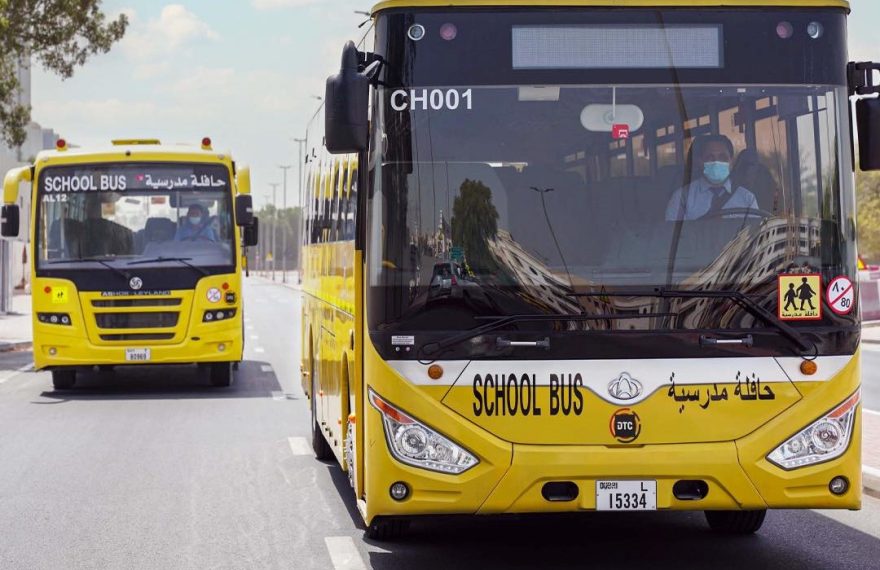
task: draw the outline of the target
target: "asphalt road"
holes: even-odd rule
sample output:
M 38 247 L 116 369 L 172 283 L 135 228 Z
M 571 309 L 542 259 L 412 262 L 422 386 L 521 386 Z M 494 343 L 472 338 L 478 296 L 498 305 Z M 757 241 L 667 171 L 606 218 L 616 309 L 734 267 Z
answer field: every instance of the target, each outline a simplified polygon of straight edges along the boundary
M 862 397 L 864 406 L 869 409 L 876 411 L 880 411 L 880 344 L 872 344 L 864 343 L 862 353 Z
M 759 535 L 740 539 L 710 534 L 700 514 L 670 513 L 437 519 L 415 523 L 406 541 L 374 544 L 364 539 L 345 476 L 333 464 L 314 461 L 306 449 L 308 406 L 298 385 L 298 296 L 293 290 L 251 279 L 247 293 L 247 358 L 230 390 L 208 388 L 189 368 L 88 376 L 75 391 L 53 392 L 49 376 L 20 370 L 30 362 L 29 353 L 0 354 L 0 569 L 162 568 L 409 569 L 644 567 L 769 567 L 874 568 L 880 555 L 880 501 L 867 498 L 862 512 L 773 511 Z

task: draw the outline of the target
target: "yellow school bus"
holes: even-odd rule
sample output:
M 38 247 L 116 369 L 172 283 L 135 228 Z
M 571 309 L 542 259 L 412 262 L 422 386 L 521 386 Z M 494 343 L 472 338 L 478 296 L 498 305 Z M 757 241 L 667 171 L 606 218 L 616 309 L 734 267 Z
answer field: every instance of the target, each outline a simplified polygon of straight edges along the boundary
M 368 35 L 344 48 L 340 72 L 329 79 L 323 105 L 307 131 L 308 172 L 303 240 L 303 390 L 310 396 L 314 451 L 346 469 L 371 538 L 386 538 L 401 532 L 413 516 L 472 514 L 701 510 L 714 530 L 735 533 L 757 532 L 770 508 L 861 508 L 859 343 L 852 124 L 858 124 L 861 168 L 877 169 L 878 104 L 872 63 L 848 63 L 846 41 L 847 2 L 839 0 L 695 0 L 419 1 L 391 0 L 376 5 Z M 859 98 L 853 123 L 850 119 L 850 98 Z
M 53 150 L 39 153 L 34 164 L 9 171 L 4 180 L 3 237 L 28 241 L 32 261 L 33 341 L 34 362 L 38 370 L 50 370 L 56 390 L 73 388 L 79 371 L 85 368 L 197 363 L 214 386 L 229 386 L 243 353 L 242 286 L 241 272 L 244 248 L 256 242 L 248 169 L 237 170 L 230 154 L 214 151 L 208 137 L 198 146 L 161 145 L 158 140 L 121 140 L 101 149 L 69 148 L 62 139 Z

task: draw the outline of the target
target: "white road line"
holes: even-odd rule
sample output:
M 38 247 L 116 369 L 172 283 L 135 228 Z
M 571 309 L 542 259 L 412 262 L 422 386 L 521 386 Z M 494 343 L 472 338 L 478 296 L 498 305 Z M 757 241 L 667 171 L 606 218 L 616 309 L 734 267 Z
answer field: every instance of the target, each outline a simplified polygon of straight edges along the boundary
M 265 349 L 261 347 L 256 347 L 254 350 L 255 353 L 265 353 Z
M 310 445 L 304 437 L 289 437 L 288 440 L 291 451 L 294 456 L 306 456 L 312 454 L 312 450 Z
M 264 364 L 262 365 L 261 366 L 261 372 L 266 373 L 272 372 L 274 370 L 273 369 L 272 365 L 268 364 Z
M 352 538 L 350 537 L 325 537 L 325 543 L 335 570 L 367 570 L 364 562 Z
M 880 469 L 879 469 L 865 465 L 863 465 L 862 469 L 863 473 L 868 475 L 874 477 L 880 478 Z
M 863 407 L 863 412 L 869 414 L 869 415 L 880 416 L 880 411 L 876 411 L 868 409 L 864 409 Z
M 253 334 L 251 336 L 250 334 L 250 339 L 253 340 L 258 340 L 260 336 Z
M 19 375 L 34 370 L 34 364 L 30 364 L 8 372 L 4 375 L 0 376 L 0 385 L 15 377 Z

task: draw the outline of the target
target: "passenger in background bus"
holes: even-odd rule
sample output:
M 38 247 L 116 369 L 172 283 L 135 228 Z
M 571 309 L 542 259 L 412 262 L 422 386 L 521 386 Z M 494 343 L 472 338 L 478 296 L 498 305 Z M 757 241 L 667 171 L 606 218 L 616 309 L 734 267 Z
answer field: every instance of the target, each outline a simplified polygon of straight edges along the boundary
M 752 192 L 741 186 L 734 186 L 731 180 L 731 166 L 735 149 L 730 139 L 723 135 L 705 135 L 695 139 L 691 148 L 689 164 L 693 164 L 692 181 L 688 186 L 678 189 L 672 196 L 667 207 L 666 221 L 697 220 L 726 209 L 759 209 L 756 198 Z
M 192 204 L 189 208 L 185 220 L 179 227 L 175 236 L 175 240 L 180 241 L 190 241 L 203 240 L 215 242 L 218 240 L 217 235 L 211 225 L 211 221 L 206 210 L 200 204 Z

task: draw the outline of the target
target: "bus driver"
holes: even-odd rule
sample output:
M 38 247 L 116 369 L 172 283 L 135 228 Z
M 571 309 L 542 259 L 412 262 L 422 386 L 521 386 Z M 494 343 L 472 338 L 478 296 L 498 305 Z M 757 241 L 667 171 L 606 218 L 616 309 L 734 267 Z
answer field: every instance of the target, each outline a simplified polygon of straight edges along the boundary
M 694 139 L 691 149 L 695 169 L 694 176 L 700 176 L 686 188 L 679 188 L 672 196 L 666 209 L 666 221 L 694 220 L 700 219 L 725 209 L 759 209 L 757 201 L 753 193 L 740 186 L 734 186 L 731 180 L 731 165 L 735 149 L 729 138 L 723 135 L 705 135 Z M 686 204 L 683 194 L 686 194 Z

